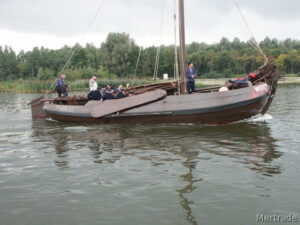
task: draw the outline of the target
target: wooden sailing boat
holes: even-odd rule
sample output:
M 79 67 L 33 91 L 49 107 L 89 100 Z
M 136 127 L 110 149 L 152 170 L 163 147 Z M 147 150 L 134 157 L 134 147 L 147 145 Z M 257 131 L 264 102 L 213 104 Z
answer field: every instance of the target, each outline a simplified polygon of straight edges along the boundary
M 185 42 L 184 9 L 184 0 L 179 0 L 179 23 L 180 45 L 180 81 L 175 81 L 156 84 L 138 86 L 125 90 L 135 94 L 131 97 L 120 99 L 102 101 L 88 101 L 87 98 L 73 98 L 63 99 L 59 98 L 51 99 L 38 98 L 29 103 L 31 105 L 33 118 L 44 118 L 49 117 L 55 120 L 63 122 L 81 122 L 104 123 L 190 123 L 213 124 L 225 124 L 249 118 L 258 114 L 264 114 L 268 109 L 271 104 L 275 94 L 279 75 L 274 65 L 267 63 L 255 72 L 255 78 L 251 78 L 246 84 L 235 88 L 225 92 L 219 92 L 219 87 L 214 87 L 198 89 L 194 94 L 185 94 L 186 83 L 185 78 Z

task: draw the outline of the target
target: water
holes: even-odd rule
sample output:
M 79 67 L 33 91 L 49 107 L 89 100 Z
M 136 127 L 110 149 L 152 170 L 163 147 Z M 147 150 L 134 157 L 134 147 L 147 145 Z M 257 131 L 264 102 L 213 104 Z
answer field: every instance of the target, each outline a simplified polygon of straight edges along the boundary
M 294 214 L 300 221 L 300 147 L 300 96 L 300 85 L 281 85 L 272 106 L 267 115 L 254 118 L 247 121 L 222 126 L 178 125 L 113 125 L 69 124 L 43 120 L 32 121 L 29 107 L 25 104 L 37 95 L 30 94 L 0 93 L 0 224 L 60 225 L 73 224 L 172 224 L 257 224 L 256 217 L 258 213 L 283 215 Z

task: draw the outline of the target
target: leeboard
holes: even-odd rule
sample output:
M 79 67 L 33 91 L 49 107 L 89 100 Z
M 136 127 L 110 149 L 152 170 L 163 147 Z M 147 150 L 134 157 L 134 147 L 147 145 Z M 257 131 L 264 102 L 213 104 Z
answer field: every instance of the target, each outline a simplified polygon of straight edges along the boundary
M 125 110 L 133 108 L 152 102 L 160 100 L 166 97 L 167 94 L 165 90 L 160 89 L 156 89 L 158 90 L 150 91 L 145 93 L 127 97 L 120 99 L 106 100 L 92 107 L 91 114 L 92 117 L 96 118 L 115 113 Z

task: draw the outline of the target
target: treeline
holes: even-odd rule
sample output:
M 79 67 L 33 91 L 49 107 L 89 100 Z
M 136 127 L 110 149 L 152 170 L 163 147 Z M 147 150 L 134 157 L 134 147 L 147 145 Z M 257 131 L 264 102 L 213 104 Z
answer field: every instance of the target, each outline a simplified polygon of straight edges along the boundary
M 86 79 L 96 72 L 101 77 L 110 79 L 117 78 L 128 78 L 132 77 L 135 71 L 136 63 L 139 52 L 139 47 L 129 35 L 124 33 L 110 33 L 105 41 L 98 47 L 88 43 L 85 47 L 76 44 L 74 47 L 66 46 L 60 49 L 54 50 L 42 47 L 40 48 L 36 47 L 31 51 L 26 52 L 21 51 L 17 54 L 11 47 L 5 46 L 0 48 L 0 80 L 31 79 L 37 79 L 46 80 L 55 78 L 66 62 L 69 57 L 76 48 L 76 50 L 65 72 L 69 79 Z M 204 78 L 231 77 L 237 74 L 245 74 L 253 71 L 263 64 L 264 58 L 255 51 L 248 42 L 243 42 L 236 38 L 231 42 L 226 38 L 222 38 L 220 42 L 215 44 L 210 44 L 193 42 L 187 45 L 187 61 L 193 61 L 199 76 Z M 269 39 L 268 37 L 259 43 L 259 44 L 266 54 L 278 68 L 281 74 L 299 74 L 300 70 L 300 41 L 289 39 L 282 41 L 275 39 Z M 152 77 L 155 65 L 157 47 L 152 46 L 143 49 L 141 53 L 136 76 L 141 78 Z M 160 78 L 163 73 L 168 73 L 171 78 L 174 73 L 174 46 L 161 46 L 160 51 L 158 72 Z

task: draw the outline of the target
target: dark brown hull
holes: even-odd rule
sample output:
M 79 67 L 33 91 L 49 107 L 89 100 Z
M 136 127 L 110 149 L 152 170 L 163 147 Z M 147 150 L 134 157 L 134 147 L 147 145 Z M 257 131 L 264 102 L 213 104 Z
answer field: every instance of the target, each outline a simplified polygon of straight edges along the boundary
M 63 122 L 69 122 L 92 123 L 153 123 L 182 123 L 205 124 L 224 124 L 231 123 L 253 117 L 261 112 L 268 100 L 268 96 L 266 95 L 255 101 L 248 104 L 242 105 L 229 109 L 224 109 L 220 108 L 219 111 L 212 112 L 194 113 L 179 115 L 151 115 L 143 116 L 143 115 L 128 117 L 113 117 L 101 118 L 85 117 L 67 116 L 54 114 L 50 114 L 50 117 L 55 120 Z
M 52 104 L 47 104 L 44 108 L 46 112 L 52 119 L 63 122 L 98 123 L 184 123 L 207 124 L 223 124 L 230 123 L 249 118 L 264 112 L 269 106 L 271 101 L 270 94 L 272 91 L 270 86 L 263 84 L 264 85 L 251 86 L 223 93 L 216 92 L 208 93 L 198 93 L 190 95 L 170 96 L 162 100 L 122 112 L 101 117 L 95 118 L 90 115 L 91 107 L 87 106 L 63 106 Z M 101 103 L 94 103 L 99 105 L 101 108 Z

